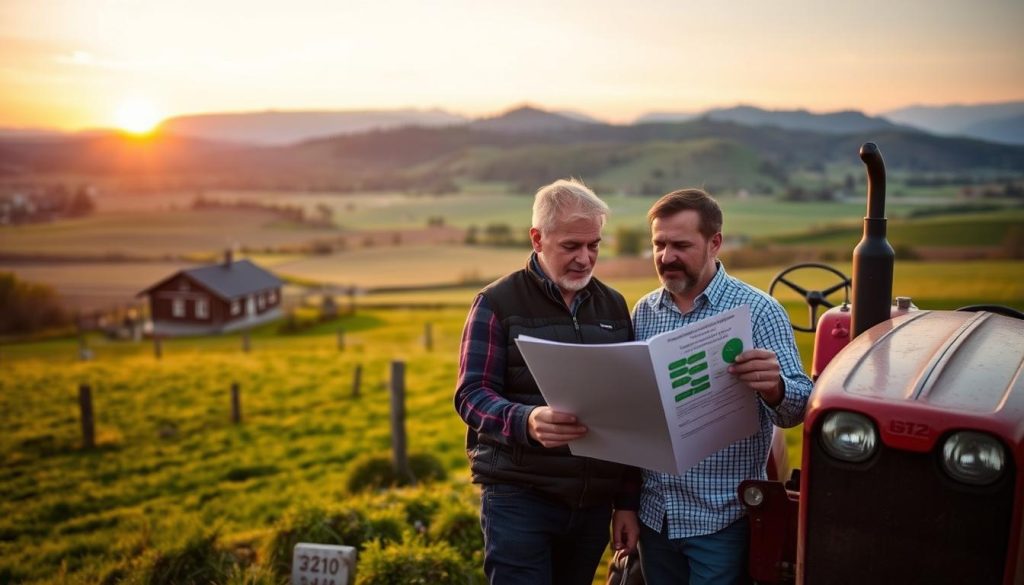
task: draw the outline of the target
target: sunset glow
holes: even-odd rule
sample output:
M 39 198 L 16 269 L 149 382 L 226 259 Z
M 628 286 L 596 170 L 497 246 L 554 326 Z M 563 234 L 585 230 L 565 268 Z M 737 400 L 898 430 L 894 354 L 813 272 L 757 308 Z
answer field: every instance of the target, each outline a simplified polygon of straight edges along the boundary
M 310 0 L 280 4 L 235 0 L 162 2 L 6 0 L 0 5 L 0 125 L 77 129 L 116 125 L 137 132 L 153 126 L 156 117 L 209 112 L 439 108 L 471 116 L 494 115 L 523 102 L 554 110 L 570 109 L 623 124 L 651 111 L 694 112 L 745 103 L 771 109 L 807 109 L 818 112 L 855 109 L 871 114 L 916 104 L 939 105 L 1024 100 L 1024 3 L 1019 0 L 920 0 L 837 3 L 788 0 L 711 3 L 656 0 L 640 3 L 588 0 L 551 2 L 482 3 L 469 0 L 369 3 Z M 144 87 L 159 100 L 160 112 L 120 105 L 126 87 Z
M 115 115 L 115 125 L 120 129 L 133 134 L 144 134 L 153 130 L 160 122 L 162 118 L 157 109 L 151 102 L 141 99 L 133 98 L 124 100 L 118 105 Z

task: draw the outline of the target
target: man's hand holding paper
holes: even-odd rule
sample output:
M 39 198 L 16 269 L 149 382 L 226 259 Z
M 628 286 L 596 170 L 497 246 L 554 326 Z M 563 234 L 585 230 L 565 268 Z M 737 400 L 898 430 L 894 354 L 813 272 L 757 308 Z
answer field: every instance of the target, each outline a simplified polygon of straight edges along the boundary
M 587 432 L 587 427 L 579 423 L 575 415 L 555 411 L 547 406 L 538 406 L 532 410 L 528 418 L 528 430 L 530 437 L 545 447 L 549 448 L 563 446 L 574 440 L 582 438 Z
M 778 405 L 783 399 L 783 383 L 781 377 L 781 369 L 775 352 L 768 349 L 752 349 L 739 354 L 729 369 L 729 373 L 735 375 L 750 388 L 760 394 L 768 406 L 773 407 Z

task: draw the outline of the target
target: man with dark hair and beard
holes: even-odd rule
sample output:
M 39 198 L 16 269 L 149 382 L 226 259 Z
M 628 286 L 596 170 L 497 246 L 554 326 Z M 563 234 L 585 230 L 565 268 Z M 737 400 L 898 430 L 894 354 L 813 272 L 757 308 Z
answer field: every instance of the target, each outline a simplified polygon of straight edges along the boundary
M 682 476 L 644 470 L 640 509 L 640 553 L 644 576 L 649 584 L 725 584 L 749 582 L 747 563 L 749 528 L 736 488 L 743 479 L 766 477 L 765 465 L 772 440 L 773 426 L 792 427 L 802 422 L 812 383 L 803 371 L 787 315 L 779 303 L 765 293 L 728 275 L 717 256 L 722 244 L 722 212 L 716 201 L 700 189 L 685 189 L 666 194 L 653 205 L 648 214 L 655 266 L 663 286 L 637 301 L 632 313 L 636 339 L 643 340 L 745 304 L 750 305 L 754 348 L 741 353 L 728 370 L 756 394 L 759 407 L 759 431 L 702 460 Z

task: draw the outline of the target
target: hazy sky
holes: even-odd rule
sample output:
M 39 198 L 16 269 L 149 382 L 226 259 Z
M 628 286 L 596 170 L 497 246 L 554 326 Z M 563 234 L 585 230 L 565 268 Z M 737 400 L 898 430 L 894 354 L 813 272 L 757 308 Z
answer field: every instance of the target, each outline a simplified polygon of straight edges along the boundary
M 78 128 L 114 125 L 133 107 L 149 116 L 216 111 L 320 109 L 442 108 L 469 115 L 493 114 L 525 102 L 552 109 L 572 109 L 624 123 L 647 111 L 695 111 L 711 106 L 745 103 L 771 108 L 858 109 L 873 113 L 913 104 L 976 103 L 1024 99 L 1024 0 L 862 0 L 858 2 L 819 0 L 531 1 L 490 2 L 477 0 L 404 1 L 297 0 L 0 0 L 0 126 Z

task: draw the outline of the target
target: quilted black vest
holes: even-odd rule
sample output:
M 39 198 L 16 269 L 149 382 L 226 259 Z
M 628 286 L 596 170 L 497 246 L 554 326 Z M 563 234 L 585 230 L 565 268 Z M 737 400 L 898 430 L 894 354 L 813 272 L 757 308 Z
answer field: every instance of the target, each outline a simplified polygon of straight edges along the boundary
M 573 315 L 558 294 L 551 291 L 541 277 L 527 267 L 496 281 L 481 291 L 506 333 L 507 358 L 503 395 L 514 402 L 543 406 L 544 400 L 515 343 L 516 336 L 523 335 L 569 343 L 609 343 L 629 341 L 633 338 L 629 312 L 622 295 L 593 278 L 584 290 L 588 293 Z M 607 505 L 619 487 L 626 466 L 572 455 L 567 447 L 545 448 L 538 444 L 506 446 L 484 435 L 476 436 L 471 430 L 467 441 L 474 483 L 508 483 L 529 487 L 574 506 Z

